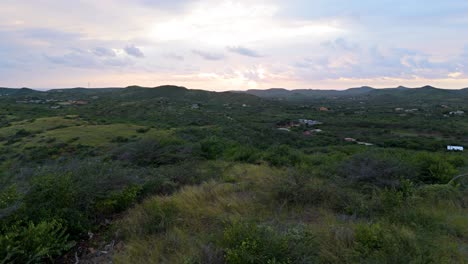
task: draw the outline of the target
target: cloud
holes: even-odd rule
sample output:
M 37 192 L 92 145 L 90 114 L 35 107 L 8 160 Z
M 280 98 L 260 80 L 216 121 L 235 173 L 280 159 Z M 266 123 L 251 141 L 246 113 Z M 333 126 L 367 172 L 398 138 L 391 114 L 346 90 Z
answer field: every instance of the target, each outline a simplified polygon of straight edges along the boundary
M 463 76 L 463 72 L 452 72 L 447 75 L 447 76 L 451 78 L 458 78 L 462 76 Z
M 172 53 L 166 53 L 168 54 L 164 54 L 164 58 L 172 60 L 181 61 L 185 60 L 184 59 L 184 57 L 183 56 Z
M 137 58 L 141 58 L 145 57 L 144 53 L 138 48 L 136 46 L 132 45 L 128 46 L 127 45 L 124 49 L 125 52 L 129 55 Z
M 192 50 L 192 54 L 193 53 L 197 55 L 206 60 L 215 61 L 221 60 L 225 59 L 225 56 L 223 54 L 213 53 L 197 50 Z
M 101 47 L 97 47 L 92 51 L 96 56 L 101 57 L 116 57 L 117 55 L 114 50 L 113 50 L 109 48 Z
M 321 44 L 322 50 L 317 51 L 320 55 L 313 57 L 306 57 L 291 64 L 296 78 L 306 80 L 314 80 L 337 79 L 344 78 L 349 79 L 354 78 L 369 79 L 373 78 L 377 79 L 382 78 L 411 78 L 418 77 L 430 79 L 453 77 L 458 73 L 456 60 L 449 58 L 436 60 L 432 55 L 416 50 L 400 48 L 391 48 L 369 44 L 357 43 L 348 40 L 344 38 L 339 38 Z
M 338 38 L 336 39 L 331 41 L 327 41 L 322 43 L 322 46 L 333 49 L 337 50 L 341 50 L 352 51 L 359 49 L 359 48 L 358 44 L 350 42 L 343 38 Z
M 89 69 L 100 69 L 107 66 L 118 67 L 132 66 L 134 62 L 127 58 L 123 57 L 118 57 L 116 53 L 103 56 L 96 55 L 96 50 L 90 51 L 86 51 L 78 49 L 72 49 L 72 51 L 61 55 L 54 55 L 44 54 L 44 58 L 50 63 L 64 66 L 69 67 Z M 109 51 L 106 49 L 107 53 Z
M 232 47 L 227 47 L 227 50 L 234 53 L 245 56 L 257 58 L 264 57 L 255 51 L 241 46 L 230 46 Z
M 153 7 L 157 9 L 174 10 L 176 10 L 180 9 L 193 2 L 194 1 L 188 0 L 137 0 L 137 2 L 146 6 Z
M 23 29 L 17 32 L 22 36 L 22 37 L 34 39 L 53 41 L 66 41 L 75 40 L 81 37 L 81 33 L 69 32 L 51 28 L 26 28 L 28 29 Z
M 91 53 L 74 51 L 63 55 L 49 55 L 45 54 L 44 56 L 50 63 L 62 65 L 71 67 L 84 68 L 91 68 L 96 66 L 97 64 L 97 60 L 90 54 Z

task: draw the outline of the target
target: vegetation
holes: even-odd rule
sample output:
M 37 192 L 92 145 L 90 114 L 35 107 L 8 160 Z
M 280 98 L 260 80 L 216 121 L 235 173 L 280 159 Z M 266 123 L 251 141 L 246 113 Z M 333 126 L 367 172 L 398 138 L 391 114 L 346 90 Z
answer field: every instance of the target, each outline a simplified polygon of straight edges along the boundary
M 450 111 L 468 111 L 466 91 L 446 92 L 429 87 L 413 90 L 401 89 L 376 91 L 369 88 L 340 92 L 307 92 L 301 97 L 280 91 L 273 93 L 213 93 L 169 86 L 154 88 L 129 87 L 125 89 L 76 89 L 42 92 L 25 89 L 1 89 L 0 102 L 0 263 L 75 262 L 76 259 L 94 261 L 104 254 L 118 263 L 255 263 L 283 264 L 296 263 L 465 263 L 468 259 L 468 177 L 455 177 L 468 172 L 468 156 L 463 152 L 447 152 L 446 144 L 468 146 L 468 120 L 465 115 L 451 115 Z M 299 119 L 318 120 L 319 124 L 300 124 Z

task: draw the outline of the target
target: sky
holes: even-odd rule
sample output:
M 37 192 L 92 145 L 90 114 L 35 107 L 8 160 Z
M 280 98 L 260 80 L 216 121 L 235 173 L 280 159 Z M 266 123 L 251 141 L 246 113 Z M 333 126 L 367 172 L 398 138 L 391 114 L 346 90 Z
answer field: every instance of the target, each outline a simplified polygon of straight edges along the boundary
M 367 85 L 375 87 L 395 87 L 401 85 L 411 87 L 430 85 L 443 88 L 468 88 L 468 0 L 361 0 L 357 1 L 343 0 L 197 0 L 77 0 L 73 1 L 53 0 L 0 0 L 0 86 L 7 87 L 54 88 L 77 87 L 121 87 L 136 85 L 151 87 L 168 84 L 215 91 L 278 88 L 340 89 Z

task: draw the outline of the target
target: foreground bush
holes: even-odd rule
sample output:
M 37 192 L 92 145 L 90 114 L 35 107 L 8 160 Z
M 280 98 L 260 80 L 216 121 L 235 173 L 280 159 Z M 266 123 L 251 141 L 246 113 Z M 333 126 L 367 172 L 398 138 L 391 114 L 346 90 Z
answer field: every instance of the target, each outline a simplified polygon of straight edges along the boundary
M 0 238 L 0 263 L 39 263 L 45 260 L 51 260 L 65 251 L 71 248 L 72 244 L 68 242 L 68 236 L 63 225 L 53 219 L 52 221 L 44 221 L 37 224 L 30 222 L 27 224 L 23 224 L 19 223 L 9 227 Z
M 312 263 L 317 261 L 318 255 L 318 244 L 313 235 L 302 227 L 296 227 L 290 228 L 283 232 L 279 232 L 270 226 L 259 225 L 247 223 L 235 223 L 228 226 L 224 232 L 225 256 L 226 263 L 233 264 L 244 264 L 267 263 L 271 264 L 304 263 Z

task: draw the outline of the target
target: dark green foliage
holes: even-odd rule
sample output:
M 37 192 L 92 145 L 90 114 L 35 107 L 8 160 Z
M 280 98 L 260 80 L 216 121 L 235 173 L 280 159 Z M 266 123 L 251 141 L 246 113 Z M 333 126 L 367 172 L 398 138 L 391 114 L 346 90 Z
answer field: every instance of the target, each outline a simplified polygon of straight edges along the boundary
M 17 187 L 16 185 L 12 185 L 0 191 L 0 209 L 2 209 L 6 208 L 16 202 L 17 202 L 20 197 L 20 195 L 17 189 Z
M 418 179 L 423 182 L 431 184 L 436 183 L 447 183 L 456 175 L 457 171 L 455 167 L 446 159 L 438 155 L 433 155 L 426 153 L 420 153 L 415 158 L 419 174 Z
M 42 263 L 47 260 L 51 260 L 66 250 L 70 249 L 72 244 L 68 242 L 68 236 L 66 233 L 66 229 L 60 222 L 54 220 L 50 221 L 42 221 L 37 224 L 31 222 L 27 223 L 17 223 L 4 230 L 0 236 L 0 263 Z
M 141 133 L 142 134 L 146 133 L 151 129 L 149 128 L 140 128 L 136 130 L 137 133 Z
M 382 225 L 378 223 L 377 224 L 367 225 L 364 224 L 358 225 L 355 231 L 355 251 L 357 254 L 357 259 L 361 263 L 410 263 L 414 261 L 425 263 L 431 260 L 423 255 L 414 234 L 410 230 L 397 228 L 390 225 Z
M 317 261 L 318 253 L 318 243 L 312 234 L 300 226 L 290 228 L 285 231 L 281 232 L 275 229 L 271 226 L 237 222 L 232 224 L 224 230 L 225 259 L 226 263 L 237 264 L 274 263 L 278 264 L 297 263 L 312 263 Z
M 298 165 L 301 161 L 302 156 L 300 152 L 286 145 L 278 145 L 272 147 L 267 150 L 264 156 L 264 160 L 270 163 L 271 165 L 276 166 L 291 166 Z
M 289 170 L 287 174 L 278 180 L 273 187 L 274 194 L 279 203 L 286 202 L 295 205 L 322 205 L 325 203 L 332 207 L 335 205 L 342 204 L 346 198 L 345 193 L 338 186 L 331 184 L 325 184 L 314 181 L 313 176 L 293 170 Z
M 410 179 L 414 177 L 415 172 L 410 166 L 394 157 L 381 153 L 375 152 L 368 152 L 355 155 L 348 161 L 344 163 L 341 169 L 340 174 L 344 177 L 352 182 L 359 184 L 371 184 L 380 187 L 398 187 L 400 184 L 400 179 Z
M 119 191 L 115 191 L 110 193 L 108 198 L 98 201 L 95 206 L 97 211 L 107 215 L 120 212 L 130 207 L 130 205 L 134 204 L 140 196 L 141 192 L 142 192 L 143 188 L 142 186 L 134 185 L 130 185 Z
M 187 145 L 162 145 L 157 141 L 148 139 L 144 139 L 136 142 L 132 142 L 122 146 L 114 151 L 112 158 L 116 160 L 127 162 L 140 166 L 158 166 L 177 163 L 194 157 L 194 152 L 197 151 L 193 146 Z

